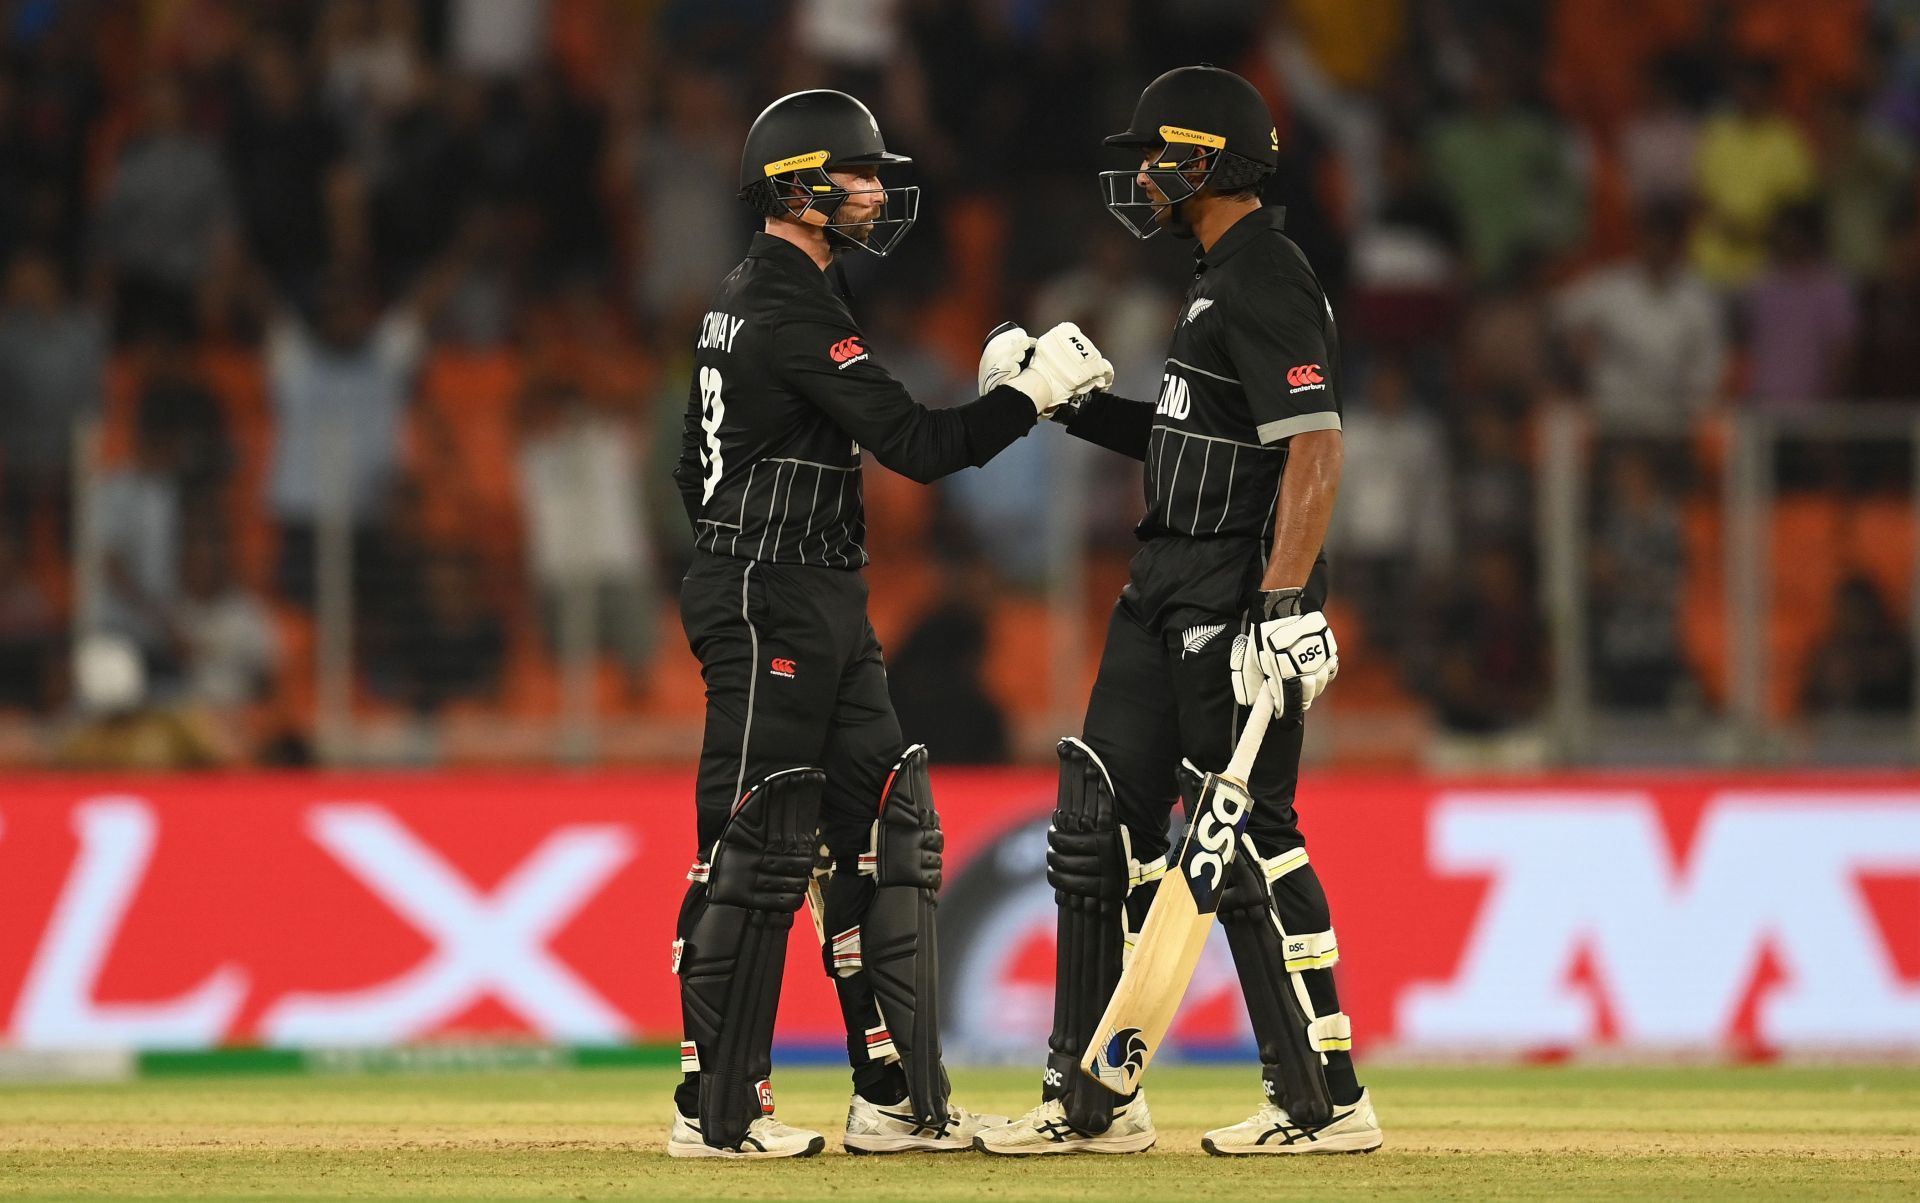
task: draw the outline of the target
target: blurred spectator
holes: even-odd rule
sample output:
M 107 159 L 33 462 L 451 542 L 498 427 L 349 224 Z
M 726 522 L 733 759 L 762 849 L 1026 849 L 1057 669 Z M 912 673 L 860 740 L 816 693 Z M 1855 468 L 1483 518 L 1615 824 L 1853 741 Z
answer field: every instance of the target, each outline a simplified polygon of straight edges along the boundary
M 1630 446 L 1619 449 L 1611 459 L 1606 486 L 1596 496 L 1597 527 L 1590 568 L 1594 650 L 1594 689 L 1602 704 L 1627 709 L 1649 709 L 1667 706 L 1684 674 L 1679 612 L 1684 581 L 1685 550 L 1678 506 L 1662 487 L 1662 475 L 1650 450 Z
M 1890 236 L 1920 201 L 1915 188 L 1915 148 L 1911 141 L 1871 112 L 1863 95 L 1852 92 L 1823 96 L 1820 108 L 1820 134 L 1827 242 L 1837 265 L 1855 280 L 1872 280 L 1884 274 L 1888 267 Z
M 1774 223 L 1771 264 L 1742 298 L 1750 357 L 1748 396 L 1759 408 L 1779 410 L 1804 408 L 1837 397 L 1852 378 L 1853 356 L 1859 321 L 1853 289 L 1824 253 L 1821 245 L 1822 223 L 1818 208 L 1808 205 L 1784 209 Z
M 1440 605 L 1435 626 L 1436 669 L 1431 693 L 1441 727 L 1460 735 L 1491 736 L 1511 731 L 1535 718 L 1545 693 L 1544 633 L 1521 556 L 1509 545 L 1494 543 L 1475 548 L 1451 592 Z
M 658 82 L 661 108 L 655 120 L 637 121 L 623 132 L 619 144 L 618 181 L 625 195 L 635 268 L 632 294 L 641 313 L 659 318 L 700 312 L 717 280 L 743 255 L 751 223 L 745 210 L 730 199 L 738 188 L 740 129 L 732 91 L 724 78 L 712 70 L 685 63 L 666 66 Z
M 1466 393 L 1500 396 L 1506 407 L 1518 413 L 1546 394 L 1558 381 L 1558 365 L 1554 356 L 1552 275 L 1549 264 L 1530 252 L 1515 259 L 1504 285 L 1482 284 L 1464 306 L 1451 347 L 1457 384 Z
M 141 414 L 152 413 L 169 431 L 177 459 L 172 474 L 180 489 L 183 508 L 192 509 L 219 504 L 237 462 L 222 403 L 209 388 L 197 364 L 194 345 L 164 339 L 148 347 L 144 353 L 145 371 L 137 402 Z
M 17 707 L 41 712 L 50 704 L 52 657 L 62 628 L 53 606 L 25 559 L 13 528 L 0 521 L 0 708 Z
M 181 82 L 170 75 L 155 75 L 145 86 L 140 126 L 121 151 L 95 218 L 94 232 L 98 261 L 116 300 L 116 331 L 122 339 L 158 333 L 186 336 L 197 330 L 206 289 L 232 250 L 233 224 L 232 188 L 214 140 L 191 128 Z
M 177 684 L 182 665 L 170 624 L 170 613 L 178 597 L 183 508 L 179 475 L 182 461 L 180 429 L 161 405 L 141 405 L 135 417 L 128 463 L 104 474 L 89 495 L 90 527 L 102 561 L 97 593 L 86 602 L 88 627 L 125 640 L 140 652 L 143 662 L 143 686 L 150 681 L 163 693 Z
M 461 265 L 450 294 L 430 330 L 435 341 L 477 348 L 503 346 L 512 336 L 524 302 L 516 269 L 521 250 L 513 244 L 508 213 L 499 205 L 478 206 L 468 215 L 457 238 L 455 256 Z
M 1344 480 L 1348 483 L 1335 510 L 1329 545 L 1338 563 L 1341 593 L 1356 600 L 1369 642 L 1394 652 L 1402 651 L 1408 623 L 1407 602 L 1451 565 L 1453 531 L 1445 436 L 1436 418 L 1417 403 L 1405 364 L 1394 357 L 1380 357 L 1366 378 L 1366 386 L 1344 416 Z
M 8 267 L 0 323 L 0 503 L 0 524 L 22 532 L 34 514 L 51 508 L 61 529 L 66 529 L 76 423 L 97 414 L 101 406 L 106 353 L 105 331 L 95 311 L 70 299 L 57 263 L 45 250 L 22 250 Z
M 1862 398 L 1911 399 L 1920 387 L 1920 322 L 1920 222 L 1910 221 L 1890 238 L 1887 273 L 1865 286 L 1854 393 Z
M 0 71 L 0 262 L 10 262 L 16 250 L 25 240 L 27 229 L 28 194 L 31 186 L 26 154 L 21 133 L 20 103 L 18 91 L 10 72 Z
M 459 550 L 403 540 L 393 543 L 397 553 L 384 574 L 378 610 L 368 628 L 367 664 L 369 681 L 377 692 L 423 717 L 431 717 L 457 699 L 487 700 L 497 694 L 504 669 L 507 636 L 502 618 L 486 601 L 479 566 L 471 556 Z
M 361 159 L 378 150 L 382 123 L 387 116 L 398 112 L 418 98 L 423 67 L 418 58 L 419 9 L 411 0 L 329 0 L 320 19 L 315 46 L 321 66 L 321 96 Z
M 1884 597 L 1868 577 L 1853 574 L 1839 583 L 1834 595 L 1831 626 L 1806 661 L 1802 703 L 1815 712 L 1903 714 L 1913 703 L 1913 651 L 1906 624 L 1893 616 Z
M 227 154 L 249 250 L 284 294 L 308 300 L 321 269 L 336 252 L 365 256 L 364 232 L 359 225 L 359 176 L 344 157 L 345 143 L 335 124 L 313 98 L 292 47 L 276 36 L 257 38 L 246 54 L 246 85 L 228 132 Z
M 555 65 L 531 75 L 522 91 L 526 111 L 525 148 L 519 192 L 527 203 L 533 223 L 534 250 L 542 283 L 604 278 L 609 252 L 608 222 L 603 199 L 607 121 L 602 106 L 579 95 Z M 715 201 L 724 200 L 725 193 L 715 193 Z
M 378 528 L 398 473 L 403 431 L 425 345 L 425 323 L 438 311 L 456 275 L 450 263 L 421 284 L 412 297 L 381 312 L 367 280 L 350 273 L 335 273 L 321 287 L 313 326 L 284 307 L 272 316 L 265 351 L 269 398 L 276 424 L 267 497 L 280 528 L 279 586 L 289 601 L 313 604 L 317 526 L 330 504 L 338 504 L 354 532 L 356 580 L 365 588 L 369 556 L 377 558 Z
M 658 608 L 649 533 L 641 519 L 642 463 L 633 426 L 590 400 L 575 383 L 553 380 L 532 381 L 522 399 L 518 479 L 530 572 L 537 589 L 549 645 L 560 655 L 569 652 L 569 621 L 582 622 L 582 633 L 618 656 L 632 693 L 644 691 Z
M 380 150 L 369 176 L 368 218 L 378 275 L 375 285 L 395 292 L 444 254 L 474 208 L 502 202 L 511 189 L 518 154 L 524 149 L 494 102 L 494 93 L 474 80 L 441 81 L 424 70 L 415 73 L 413 93 L 380 125 Z
M 1523 455 L 1518 424 L 1498 401 L 1477 403 L 1466 416 L 1466 437 L 1453 479 L 1457 533 L 1454 542 L 1466 553 L 1485 546 L 1525 546 L 1533 537 L 1533 485 L 1531 469 Z
M 221 730 L 199 712 L 156 705 L 148 695 L 146 676 L 139 649 L 129 641 L 114 635 L 94 634 L 79 640 L 74 653 L 74 680 L 78 717 L 75 725 L 64 735 L 56 752 L 56 764 L 67 769 L 137 772 L 215 768 L 234 759 Z
M 1584 377 L 1584 390 L 1596 414 L 1611 425 L 1637 429 L 1671 429 L 1703 412 L 1714 400 L 1726 363 L 1726 331 L 1721 305 L 1711 289 L 1686 265 L 1686 212 L 1676 204 L 1659 204 L 1642 214 L 1640 251 L 1636 259 L 1588 271 L 1569 285 L 1558 298 L 1556 316 Z
M 1381 200 L 1379 208 L 1355 236 L 1352 249 L 1353 287 L 1348 308 L 1340 317 L 1365 338 L 1379 345 L 1406 348 L 1443 337 L 1450 329 L 1460 277 L 1461 228 L 1431 179 L 1419 144 L 1406 133 L 1390 133 L 1381 147 Z
M 1626 120 L 1620 136 L 1620 153 L 1631 200 L 1642 210 L 1690 201 L 1694 195 L 1701 120 L 1688 96 L 1685 80 L 1687 64 L 1677 59 L 1657 63 L 1646 79 L 1646 103 Z
M 1466 109 L 1436 118 L 1428 134 L 1428 150 L 1436 178 L 1463 231 L 1468 260 L 1478 279 L 1504 279 L 1518 258 L 1529 251 L 1551 255 L 1568 247 L 1581 231 L 1584 204 L 1583 185 L 1575 168 L 1572 134 L 1544 114 L 1517 105 L 1505 71 L 1487 63 L 1476 72 Z
M 1817 184 L 1811 145 L 1778 103 L 1777 67 L 1769 61 L 1745 63 L 1735 74 L 1731 105 L 1710 116 L 1703 126 L 1696 167 L 1698 191 L 1705 210 L 1694 236 L 1692 251 L 1695 265 L 1707 279 L 1718 285 L 1744 285 L 1762 270 L 1775 217 L 1784 207 L 1806 200 Z
M 902 45 L 901 17 L 904 6 L 896 0 L 799 0 L 794 6 L 792 35 L 798 51 L 838 75 L 831 85 L 861 95 L 878 85 L 889 60 L 898 55 Z
M 548 0 L 449 0 L 447 11 L 448 48 L 452 65 L 458 70 L 475 74 L 509 76 L 526 74 L 545 54 Z
M 29 244 L 47 247 L 67 274 L 80 268 L 90 178 L 98 169 L 95 154 L 105 98 L 85 6 L 65 5 L 41 15 L 55 18 L 32 45 L 18 26 L 0 72 L 0 253 Z
M 183 551 L 180 595 L 169 616 L 184 656 L 185 698 L 220 711 L 255 702 L 268 692 L 280 661 L 279 637 L 265 602 L 238 580 L 228 545 L 209 524 L 188 536 Z
M 988 603 L 992 588 L 984 561 L 969 561 L 944 573 L 935 606 L 922 615 L 889 662 L 888 683 L 906 743 L 926 743 L 936 761 L 942 764 L 995 764 L 1007 761 L 1009 749 L 1006 719 L 983 680 L 987 641 Z
M 1375 0 L 1371 3 L 1353 4 L 1346 0 L 1287 0 L 1283 5 L 1298 35 L 1332 83 L 1348 91 L 1377 89 L 1403 50 L 1410 33 L 1407 0 Z

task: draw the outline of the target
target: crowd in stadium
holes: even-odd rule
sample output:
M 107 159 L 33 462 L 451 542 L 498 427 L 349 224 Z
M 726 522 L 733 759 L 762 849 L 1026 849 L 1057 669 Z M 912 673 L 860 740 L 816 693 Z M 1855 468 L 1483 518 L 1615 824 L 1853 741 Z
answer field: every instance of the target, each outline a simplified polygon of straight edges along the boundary
M 1169 65 L 1213 60 L 1257 82 L 1278 114 L 1282 167 L 1268 190 L 1335 300 L 1344 346 L 1347 470 L 1332 546 L 1362 697 L 1406 699 L 1445 731 L 1498 734 L 1536 720 L 1551 672 L 1538 590 L 1534 417 L 1552 404 L 1586 407 L 1609 442 L 1594 471 L 1591 667 L 1597 701 L 1638 710 L 1710 705 L 1719 687 L 1684 599 L 1712 536 L 1689 512 L 1717 478 L 1710 419 L 1920 397 L 1920 8 L 1908 0 L 1230 0 L 1177 4 L 1013 0 L 10 0 L 0 16 L 0 713 L 40 720 L 76 712 L 71 634 L 104 631 L 136 649 L 143 696 L 218 717 L 156 759 L 293 763 L 310 756 L 317 554 L 334 466 L 351 530 L 356 705 L 432 718 L 458 709 L 551 714 L 569 590 L 589 592 L 603 661 L 598 704 L 635 715 L 700 711 L 672 611 L 690 533 L 670 487 L 695 321 L 752 225 L 734 198 L 739 140 L 760 105 L 797 86 L 838 86 L 868 99 L 925 190 L 920 222 L 894 257 L 847 264 L 879 360 L 929 406 L 970 398 L 979 336 L 1001 318 L 1080 322 L 1116 362 L 1120 391 L 1151 395 L 1188 250 L 1163 238 L 1141 247 L 1099 209 L 1100 135 L 1120 127 L 1141 84 Z M 1003 760 L 1024 702 L 985 666 L 1055 568 L 1030 519 L 1073 448 L 1042 430 L 987 470 L 926 490 L 869 469 L 876 619 L 890 596 L 895 687 L 908 729 L 942 723 L 944 760 Z M 1781 456 L 1779 487 L 1844 527 L 1801 610 L 1788 707 L 1899 712 L 1912 705 L 1905 550 L 1888 553 L 1877 517 L 1907 513 L 1911 456 L 1842 449 Z M 1091 605 L 1110 599 L 1140 506 L 1135 465 L 1088 454 Z M 0 736 L 0 760 L 47 762 L 89 746 L 29 721 L 30 736 Z M 76 432 L 97 421 L 97 471 L 76 480 Z M 75 574 L 81 544 L 98 549 L 98 571 Z

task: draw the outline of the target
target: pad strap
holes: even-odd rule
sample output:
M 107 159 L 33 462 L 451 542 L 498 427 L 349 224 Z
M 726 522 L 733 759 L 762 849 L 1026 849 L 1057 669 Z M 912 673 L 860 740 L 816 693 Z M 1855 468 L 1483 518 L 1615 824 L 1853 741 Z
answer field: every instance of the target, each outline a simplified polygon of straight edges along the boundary
M 1337 1012 L 1314 1020 L 1307 1026 L 1310 1046 L 1317 1052 L 1325 1052 L 1330 1050 L 1350 1051 L 1352 1046 L 1351 1024 L 1348 1016 L 1343 1012 Z
M 1284 935 L 1285 968 L 1290 973 L 1329 968 L 1338 962 L 1339 954 L 1337 940 L 1332 929 L 1322 932 Z M 1276 914 L 1273 919 L 1278 931 L 1279 920 Z

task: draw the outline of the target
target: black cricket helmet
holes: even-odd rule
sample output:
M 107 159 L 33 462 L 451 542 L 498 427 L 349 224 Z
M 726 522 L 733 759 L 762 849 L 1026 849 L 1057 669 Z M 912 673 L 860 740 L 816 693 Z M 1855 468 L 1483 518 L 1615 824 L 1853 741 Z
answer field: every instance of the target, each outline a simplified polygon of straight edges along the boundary
M 887 152 L 875 116 L 858 99 L 839 91 L 822 89 L 789 93 L 766 108 L 753 123 L 743 147 L 739 197 L 763 216 L 792 218 L 823 229 L 840 242 L 885 257 L 917 220 L 919 187 L 883 187 L 881 213 L 869 222 L 840 222 L 835 219 L 849 193 L 830 178 L 828 170 L 908 164 L 911 158 Z
M 1247 80 L 1230 71 L 1204 64 L 1171 70 L 1151 82 L 1142 93 L 1129 128 L 1104 140 L 1105 145 L 1153 153 L 1148 163 L 1100 173 L 1106 207 L 1140 240 L 1150 238 L 1162 228 L 1154 213 L 1169 209 L 1167 226 L 1180 236 L 1191 236 L 1191 228 L 1178 218 L 1178 205 L 1207 186 L 1220 193 L 1259 187 L 1278 167 L 1277 131 L 1264 98 Z M 1157 202 L 1140 182 L 1144 174 L 1166 199 Z M 1199 171 L 1198 183 L 1187 177 Z

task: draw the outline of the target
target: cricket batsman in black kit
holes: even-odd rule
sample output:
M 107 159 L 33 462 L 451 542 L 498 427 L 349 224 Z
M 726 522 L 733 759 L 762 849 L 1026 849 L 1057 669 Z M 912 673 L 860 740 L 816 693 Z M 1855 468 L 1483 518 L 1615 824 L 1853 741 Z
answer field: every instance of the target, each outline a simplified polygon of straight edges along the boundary
M 745 140 L 739 196 L 766 220 L 740 265 L 723 281 L 700 328 L 677 481 L 695 530 L 695 558 L 682 586 L 682 621 L 706 683 L 708 709 L 697 784 L 699 846 L 673 947 L 684 1012 L 683 1071 L 668 1152 L 677 1157 L 778 1158 L 819 1153 L 823 1137 L 776 1121 L 770 1080 L 772 1035 L 790 927 L 804 899 L 809 903 L 844 1015 L 854 1084 L 844 1142 L 851 1153 L 964 1150 L 991 1121 L 951 1103 L 938 1031 L 935 914 L 943 841 L 929 784 L 927 748 L 905 745 L 888 693 L 881 649 L 867 618 L 861 452 L 922 483 L 986 462 L 1072 397 L 1112 383 L 1112 367 L 1071 323 L 1047 331 L 1018 370 L 1000 374 L 976 401 L 938 412 L 921 408 L 880 364 L 827 273 L 836 253 L 856 248 L 885 256 L 916 219 L 918 188 L 881 185 L 879 170 L 910 161 L 886 150 L 875 118 L 855 97 L 823 89 L 787 95 L 760 114 Z
M 1246 784 L 1252 803 L 1242 849 L 1223 875 L 1217 913 L 1231 946 L 1261 1058 L 1267 1102 L 1247 1121 L 1206 1133 L 1203 1148 L 1222 1155 L 1372 1151 L 1383 1139 L 1368 1096 L 1357 1082 L 1331 968 L 1339 956 L 1326 897 L 1308 857 L 1294 807 L 1305 711 L 1338 671 L 1337 646 L 1322 611 L 1328 591 L 1323 545 L 1342 463 L 1337 336 L 1329 303 L 1302 251 L 1281 232 L 1284 209 L 1262 207 L 1257 195 L 1279 160 L 1273 121 L 1258 90 L 1233 73 L 1203 65 L 1170 71 L 1145 88 L 1129 129 L 1105 141 L 1141 155 L 1137 168 L 1101 173 L 1109 209 L 1143 240 L 1163 230 L 1197 241 L 1195 276 L 1177 318 L 1156 403 L 1096 392 L 1053 415 L 1075 435 L 1145 462 L 1146 509 L 1128 582 L 1114 609 L 1082 736 L 1060 741 L 1061 785 L 1049 833 L 1048 869 L 1059 909 L 1055 1016 L 1040 1106 L 1013 1123 L 983 1131 L 975 1145 L 988 1153 L 1141 1152 L 1156 1140 L 1143 1092 L 1120 1097 L 1081 1072 L 1080 1064 L 1168 864 L 1168 814 L 1178 795 L 1193 809 L 1203 772 L 1225 767 L 1248 707 L 1267 684 L 1275 715 Z M 987 349 L 1002 371 L 1020 362 L 1028 339 L 1018 328 L 997 333 Z

